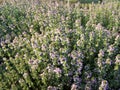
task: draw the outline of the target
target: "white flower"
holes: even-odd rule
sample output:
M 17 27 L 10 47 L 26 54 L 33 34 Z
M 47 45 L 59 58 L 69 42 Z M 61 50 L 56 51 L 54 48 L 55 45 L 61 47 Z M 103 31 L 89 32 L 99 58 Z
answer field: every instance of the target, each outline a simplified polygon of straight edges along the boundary
M 90 41 L 94 39 L 95 37 L 95 32 L 93 31 L 89 33 L 90 39 Z
M 107 64 L 111 65 L 112 63 L 110 58 L 109 58 L 107 59 L 106 60 L 106 64 Z
M 3 41 L 1 41 L 0 44 L 2 46 L 4 46 L 5 42 Z
M 49 71 L 47 72 L 53 72 L 54 69 L 52 65 L 49 65 L 45 68 Z
M 104 51 L 101 49 L 99 52 L 98 56 L 100 57 L 104 57 Z
M 98 67 L 102 67 L 102 61 L 99 57 L 97 63 Z
M 95 29 L 98 30 L 102 30 L 103 28 L 101 24 L 99 23 L 98 23 Z
M 72 90 L 77 90 L 77 86 L 78 87 L 76 84 L 72 84 L 71 89 Z
M 48 54 L 50 55 L 51 59 L 53 59 L 57 56 L 53 53 Z
M 85 35 L 83 34 L 81 34 L 81 41 L 84 41 L 85 39 Z
M 91 85 L 92 82 L 88 81 L 86 85 L 85 86 L 85 90 L 92 90 Z
M 32 65 L 31 68 L 33 70 L 37 69 L 38 67 L 38 65 Z
M 99 88 L 99 90 L 103 89 L 101 90 L 107 90 L 108 88 L 108 81 L 106 80 L 102 80 L 101 84 Z
M 10 41 L 11 40 L 7 39 L 6 38 L 5 43 L 10 43 Z
M 23 76 L 25 78 L 29 77 L 28 76 L 28 73 L 24 73 Z
M 119 53 L 116 57 L 116 61 L 115 62 L 116 64 L 120 64 L 120 55 Z
M 22 83 L 25 81 L 22 79 L 21 79 L 17 82 Z
M 75 21 L 75 25 L 79 27 L 81 25 L 81 21 L 82 20 L 78 19 Z
M 31 25 L 30 28 L 30 32 L 33 32 L 33 25 Z
M 37 40 L 35 40 L 31 43 L 32 47 L 33 48 L 39 48 L 39 46 Z
M 60 57 L 59 60 L 62 65 L 64 63 L 67 62 L 67 58 L 65 57 Z
M 117 35 L 115 39 L 116 41 L 120 39 L 120 35 Z
M 41 50 L 45 51 L 47 47 L 45 44 L 42 44 L 41 46 Z
M 78 40 L 77 42 L 77 46 L 80 46 L 81 44 L 81 40 Z

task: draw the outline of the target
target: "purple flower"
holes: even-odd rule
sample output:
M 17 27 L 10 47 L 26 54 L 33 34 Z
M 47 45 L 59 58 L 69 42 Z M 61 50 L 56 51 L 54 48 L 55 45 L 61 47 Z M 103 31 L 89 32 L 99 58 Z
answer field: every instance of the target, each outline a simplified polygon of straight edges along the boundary
M 109 48 L 109 52 L 113 52 L 115 49 L 113 45 L 110 45 Z
M 111 34 L 110 30 L 106 30 L 106 28 L 104 31 L 109 38 L 111 35 Z
M 74 60 L 79 58 L 83 59 L 84 57 L 83 53 L 82 52 L 76 51 L 74 51 L 76 50 L 72 51 L 70 55 Z
M 30 59 L 28 62 L 28 64 L 32 67 L 30 68 L 34 70 L 37 69 L 39 62 L 39 60 L 35 59 Z
M 56 74 L 61 74 L 62 72 L 63 71 L 59 68 L 55 68 L 54 71 Z
M 73 71 L 69 71 L 68 76 L 72 76 L 73 75 Z
M 94 77 L 91 78 L 92 85 L 96 84 L 97 82 L 96 78 Z
M 81 72 L 82 68 L 80 67 L 81 68 L 77 68 L 77 70 L 78 74 L 79 74 L 83 73 Z
M 90 52 L 95 53 L 96 51 L 97 50 L 93 47 L 91 47 L 90 50 Z
M 53 59 L 57 56 L 53 53 L 48 54 L 50 55 L 51 59 Z

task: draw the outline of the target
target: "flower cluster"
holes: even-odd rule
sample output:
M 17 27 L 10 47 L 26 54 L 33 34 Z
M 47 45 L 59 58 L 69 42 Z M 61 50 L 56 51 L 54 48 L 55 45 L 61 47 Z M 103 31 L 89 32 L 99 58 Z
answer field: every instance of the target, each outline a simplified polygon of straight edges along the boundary
M 14 90 L 20 89 L 27 90 L 110 90 L 118 90 L 120 85 L 120 33 L 119 35 L 120 22 L 119 18 L 120 14 L 120 1 L 109 2 L 102 4 L 87 4 L 73 3 L 76 5 L 70 5 L 69 10 L 67 5 L 61 1 L 45 1 L 47 2 L 36 0 L 41 5 L 36 4 L 30 0 L 30 2 L 23 2 L 27 4 L 20 4 L 19 6 L 16 0 L 16 4 L 11 3 L 11 4 L 7 3 L 0 7 L 0 90 L 5 90 L 9 89 Z

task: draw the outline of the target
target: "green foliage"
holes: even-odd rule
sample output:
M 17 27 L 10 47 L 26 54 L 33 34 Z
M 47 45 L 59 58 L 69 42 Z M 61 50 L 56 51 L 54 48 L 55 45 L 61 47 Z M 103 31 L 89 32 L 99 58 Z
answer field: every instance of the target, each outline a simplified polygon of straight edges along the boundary
M 120 36 L 119 32 L 120 24 L 119 18 L 120 6 L 120 2 L 114 1 L 115 2 L 110 2 L 102 4 L 86 4 L 88 5 L 76 3 L 74 7 L 69 7 L 63 4 L 59 4 L 56 2 L 52 2 L 48 4 L 42 1 L 41 4 L 36 6 L 28 4 L 22 4 L 18 5 L 14 4 L 6 4 L 0 7 L 0 90 L 22 90 L 20 89 L 27 90 L 58 90 L 56 89 L 65 90 L 91 90 L 89 89 L 96 90 L 105 90 L 109 89 L 118 90 L 120 85 Z
M 102 0 L 66 0 L 64 1 L 69 1 L 71 3 L 79 2 L 82 3 L 93 3 L 91 2 L 97 3 Z
M 96 3 L 100 1 L 101 0 L 78 0 L 82 3 L 92 3 L 92 2 Z

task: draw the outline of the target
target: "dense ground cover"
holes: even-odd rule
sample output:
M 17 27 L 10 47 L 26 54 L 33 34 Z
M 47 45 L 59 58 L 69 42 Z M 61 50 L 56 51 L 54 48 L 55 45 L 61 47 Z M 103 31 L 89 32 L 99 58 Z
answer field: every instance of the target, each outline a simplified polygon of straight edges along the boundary
M 59 3 L 55 2 L 48 3 L 42 2 L 38 5 L 39 4 L 29 2 L 25 3 L 4 3 L 4 5 L 0 5 L 0 90 L 35 90 L 58 90 L 56 89 L 63 90 L 120 90 L 120 2 L 116 0 L 112 2 L 106 2 L 103 4 L 89 4 L 83 5 L 85 4 L 76 3 L 70 7 L 67 3 L 67 5 L 60 2 Z

